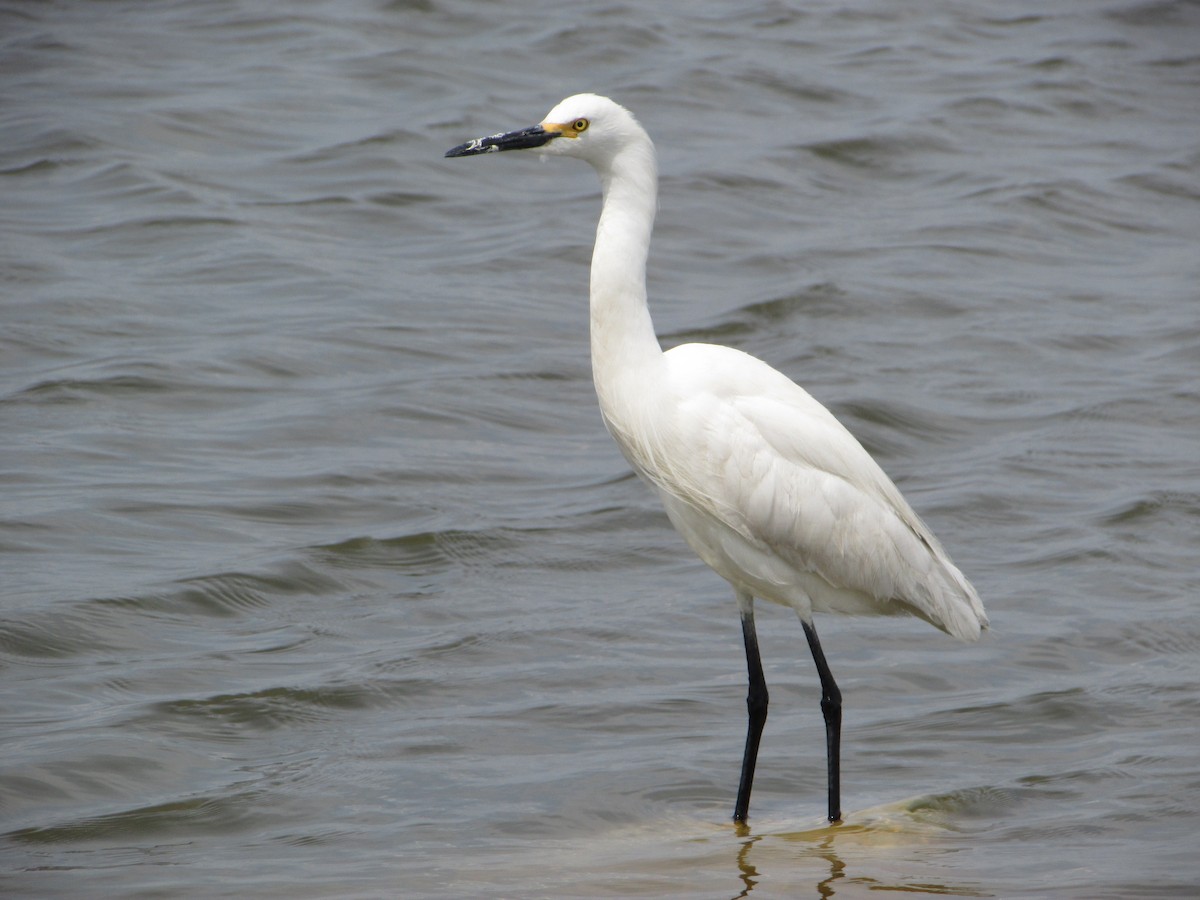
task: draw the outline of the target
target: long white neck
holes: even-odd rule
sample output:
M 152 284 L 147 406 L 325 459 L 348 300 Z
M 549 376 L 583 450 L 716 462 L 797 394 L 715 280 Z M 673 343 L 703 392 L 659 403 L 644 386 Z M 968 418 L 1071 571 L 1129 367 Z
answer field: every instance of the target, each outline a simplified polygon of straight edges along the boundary
M 603 206 L 596 234 L 590 277 L 590 324 L 593 376 L 602 411 L 612 427 L 613 416 L 619 414 L 622 396 L 662 355 L 647 306 L 645 275 L 648 250 L 657 204 L 657 168 L 653 145 L 643 132 L 641 139 L 627 143 L 615 157 L 598 170 L 602 184 Z

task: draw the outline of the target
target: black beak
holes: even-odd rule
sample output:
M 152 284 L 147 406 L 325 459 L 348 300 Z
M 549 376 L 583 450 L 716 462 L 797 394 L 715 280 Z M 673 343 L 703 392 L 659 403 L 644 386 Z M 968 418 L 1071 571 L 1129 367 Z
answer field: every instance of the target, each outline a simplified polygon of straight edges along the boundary
M 539 125 L 512 132 L 497 134 L 472 140 L 446 151 L 445 157 L 450 158 L 475 155 L 509 150 L 528 149 L 540 147 L 559 136 L 559 132 L 545 130 Z

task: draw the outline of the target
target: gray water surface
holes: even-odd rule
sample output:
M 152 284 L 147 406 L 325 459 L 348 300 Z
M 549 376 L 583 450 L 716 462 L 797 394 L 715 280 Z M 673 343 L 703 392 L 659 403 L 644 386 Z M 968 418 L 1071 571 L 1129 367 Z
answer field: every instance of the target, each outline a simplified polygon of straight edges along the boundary
M 8 896 L 217 897 L 863 897 L 887 890 L 944 897 L 1195 897 L 1200 796 L 1200 581 L 1195 560 L 1200 514 L 1200 6 L 1194 2 L 783 3 L 315 2 L 282 6 L 243 2 L 77 3 L 9 3 L 0 14 L 0 890 Z M 663 186 L 650 275 L 651 306 L 664 344 L 711 340 L 753 352 L 802 383 L 861 437 L 985 597 L 994 630 L 964 646 L 918 621 L 820 618 L 821 637 L 844 694 L 843 827 L 824 827 L 824 750 L 815 674 L 796 617 L 773 606 L 758 614 L 771 701 L 748 834 L 730 824 L 744 730 L 745 666 L 732 592 L 691 555 L 602 429 L 587 362 L 587 270 L 599 188 L 586 165 L 517 155 L 444 161 L 444 149 L 475 136 L 536 123 L 561 97 L 584 89 L 609 94 L 635 111 L 658 143 Z

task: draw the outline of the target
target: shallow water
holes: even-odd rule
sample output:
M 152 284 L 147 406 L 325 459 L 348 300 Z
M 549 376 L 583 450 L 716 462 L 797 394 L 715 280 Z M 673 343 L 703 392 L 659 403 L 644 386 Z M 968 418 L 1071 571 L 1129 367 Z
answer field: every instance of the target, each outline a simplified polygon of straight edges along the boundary
M 0 887 L 11 896 L 861 897 L 879 891 L 978 897 L 1184 897 L 1196 894 L 1200 624 L 1195 546 L 1200 514 L 1200 253 L 1200 7 L 1194 3 L 720 4 L 431 3 L 309 3 L 284 12 L 249 3 L 14 3 L 0 13 L 0 497 Z M 843 828 L 823 826 L 823 748 L 815 676 L 795 617 L 771 607 L 758 614 L 772 701 L 748 832 L 729 824 L 743 736 L 744 661 L 731 593 L 689 553 L 602 430 L 589 378 L 585 293 L 598 189 L 586 166 L 516 156 L 443 161 L 444 149 L 474 136 L 535 123 L 561 97 L 585 89 L 610 94 L 636 111 L 659 145 L 662 187 L 649 290 L 663 343 L 713 339 L 756 353 L 803 383 L 852 427 L 931 524 L 985 597 L 994 631 L 969 647 L 910 620 L 819 620 L 845 699 Z

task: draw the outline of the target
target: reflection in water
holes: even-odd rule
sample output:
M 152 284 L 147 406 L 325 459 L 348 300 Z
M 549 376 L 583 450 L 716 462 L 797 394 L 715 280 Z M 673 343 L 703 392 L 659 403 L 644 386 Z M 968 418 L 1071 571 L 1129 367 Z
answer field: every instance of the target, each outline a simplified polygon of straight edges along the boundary
M 814 854 L 824 857 L 830 865 L 830 875 L 816 883 L 817 894 L 821 898 L 830 898 L 835 896 L 833 883 L 844 876 L 845 864 L 832 850 L 833 840 L 832 834 L 823 840 L 820 847 L 814 849 Z M 749 858 L 751 847 L 757 842 L 761 840 L 763 836 L 757 836 L 744 841 L 737 856 L 740 875 L 745 887 L 733 900 L 738 900 L 748 897 L 759 880 L 759 873 Z
M 830 871 L 828 878 L 823 879 L 816 884 L 818 895 L 822 898 L 832 898 L 835 894 L 834 883 L 843 877 L 846 868 L 845 864 L 836 854 L 833 850 L 833 838 L 831 834 L 824 839 L 816 854 L 822 857 L 829 863 Z
M 844 877 L 846 865 L 837 855 L 833 848 L 835 836 L 831 833 L 822 838 L 819 843 L 803 855 L 823 858 L 829 865 L 829 876 L 818 881 L 815 886 L 818 898 L 831 898 L 835 896 L 834 882 Z M 749 896 L 762 877 L 750 858 L 750 851 L 754 844 L 762 840 L 764 836 L 758 835 L 743 842 L 737 856 L 739 874 L 745 888 L 732 899 L 740 900 Z
M 837 896 L 859 896 L 854 887 L 866 891 L 889 890 L 921 895 L 976 897 L 994 896 L 977 885 L 953 884 L 929 876 L 930 857 L 954 850 L 943 839 L 954 831 L 916 813 L 920 803 L 903 802 L 860 813 L 858 822 L 834 826 L 825 825 L 804 831 L 752 835 L 747 825 L 737 829 L 741 841 L 736 857 L 738 875 L 744 887 L 733 899 L 748 898 L 760 883 L 768 892 L 781 884 L 795 885 L 797 863 L 821 863 L 808 868 L 817 897 L 825 899 Z M 890 879 L 886 871 L 890 861 L 905 873 Z M 914 862 L 924 871 L 914 879 Z M 861 874 L 850 876 L 852 870 Z
M 749 851 L 753 844 L 761 838 L 755 837 L 743 842 L 737 856 L 741 880 L 745 883 L 743 890 L 733 900 L 748 897 L 757 882 L 756 876 L 759 874 L 749 860 Z M 743 823 L 739 823 L 741 829 L 749 830 Z

